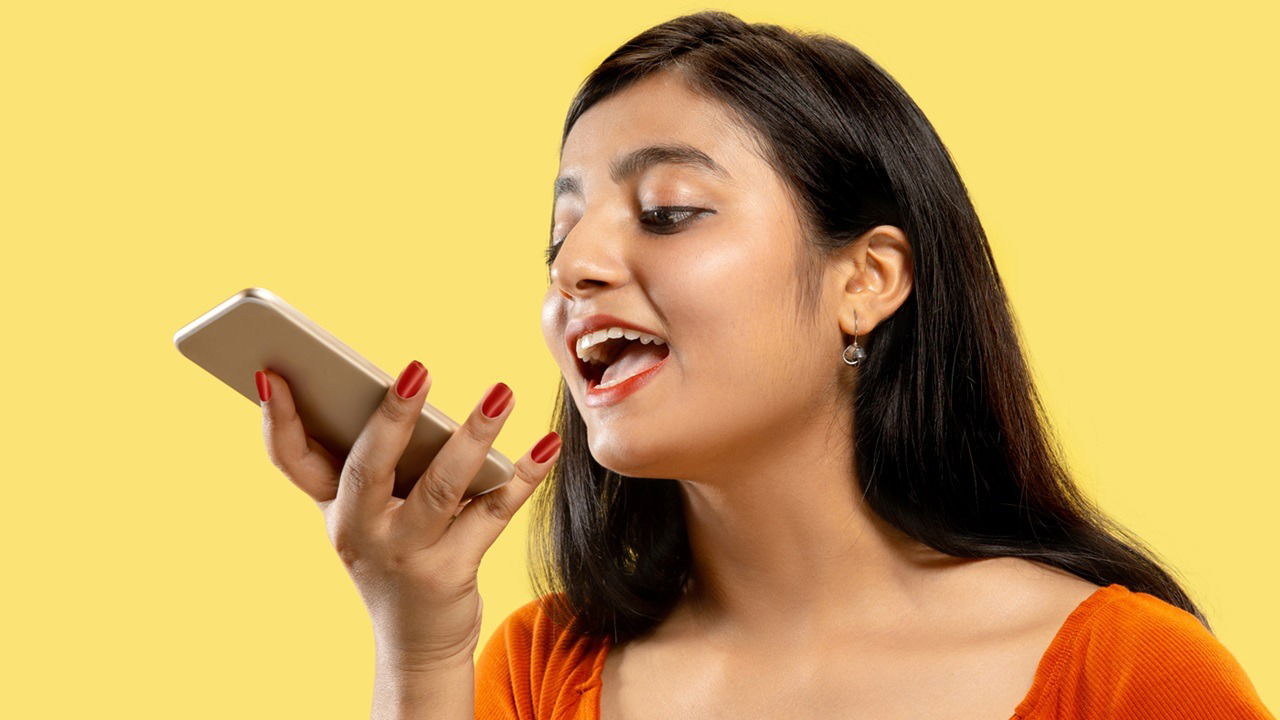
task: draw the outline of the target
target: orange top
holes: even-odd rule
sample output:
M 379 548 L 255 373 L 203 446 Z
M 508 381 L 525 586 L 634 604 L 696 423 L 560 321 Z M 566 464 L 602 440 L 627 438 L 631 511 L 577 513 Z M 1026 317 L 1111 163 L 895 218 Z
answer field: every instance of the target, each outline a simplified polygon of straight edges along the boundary
M 1241 666 L 1221 643 L 1193 615 L 1145 592 L 1134 593 L 1119 583 L 1100 588 L 1080 603 L 1065 620 L 1040 660 L 1028 693 L 1012 712 L 1011 720 L 1084 719 L 1104 718 L 1273 720 Z M 601 673 L 612 640 L 581 638 L 554 625 L 535 599 L 518 608 L 503 621 L 478 656 L 475 671 L 475 719 L 480 720 L 599 720 Z

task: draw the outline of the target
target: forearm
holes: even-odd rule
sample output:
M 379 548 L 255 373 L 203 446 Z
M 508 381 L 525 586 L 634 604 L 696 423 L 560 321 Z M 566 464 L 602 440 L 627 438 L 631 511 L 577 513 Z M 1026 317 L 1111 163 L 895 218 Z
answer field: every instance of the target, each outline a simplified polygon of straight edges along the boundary
M 407 667 L 403 664 L 381 658 L 377 662 L 373 697 L 372 720 L 474 720 L 474 661 L 469 656 L 452 665 L 428 669 Z

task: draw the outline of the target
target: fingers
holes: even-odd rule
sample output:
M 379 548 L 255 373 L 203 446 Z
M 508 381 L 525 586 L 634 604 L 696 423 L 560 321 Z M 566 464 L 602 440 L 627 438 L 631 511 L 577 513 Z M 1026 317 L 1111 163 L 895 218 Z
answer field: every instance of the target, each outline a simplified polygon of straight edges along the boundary
M 394 470 L 410 439 L 421 412 L 430 383 L 428 372 L 422 364 L 415 360 L 404 369 L 369 418 L 347 456 L 339 482 L 335 504 L 338 517 L 362 527 L 386 507 L 394 487 Z
M 404 547 L 412 549 L 424 548 L 436 542 L 459 511 L 459 505 L 468 486 L 482 467 L 491 446 L 514 406 L 512 391 L 505 383 L 496 383 L 476 405 L 468 417 L 442 446 L 398 510 L 393 530 Z
M 561 439 L 557 433 L 549 432 L 515 464 L 515 474 L 512 480 L 496 489 L 474 498 L 466 506 L 448 528 L 438 547 L 446 554 L 457 557 L 459 561 L 467 563 L 469 567 L 478 567 L 483 556 L 517 511 L 533 493 L 552 468 L 561 448 Z
M 263 434 L 267 452 L 273 465 L 280 470 L 297 486 L 317 502 L 332 500 L 336 494 L 341 463 L 330 453 L 308 436 L 296 410 L 290 390 L 284 378 L 270 370 L 261 370 L 255 374 L 263 415 Z

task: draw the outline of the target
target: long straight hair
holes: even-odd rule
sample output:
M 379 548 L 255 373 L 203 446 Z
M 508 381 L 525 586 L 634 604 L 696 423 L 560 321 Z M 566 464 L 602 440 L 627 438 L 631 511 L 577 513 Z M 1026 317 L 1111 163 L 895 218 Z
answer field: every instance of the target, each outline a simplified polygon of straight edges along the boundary
M 797 265 L 796 306 L 800 313 L 815 311 L 825 259 L 873 227 L 884 224 L 900 227 L 912 243 L 913 290 L 895 313 L 868 333 L 856 383 L 845 385 L 854 410 L 854 464 L 865 500 L 878 516 L 918 541 L 951 556 L 970 558 L 1019 557 L 1056 567 L 1099 585 L 1119 584 L 1157 597 L 1210 624 L 1143 541 L 1100 511 L 1073 483 L 1020 347 L 1019 334 L 986 235 L 950 155 L 923 112 L 890 75 L 854 46 L 831 35 L 794 32 L 773 24 L 747 23 L 727 12 L 704 11 L 672 19 L 640 33 L 610 54 L 582 83 L 567 113 L 560 149 L 577 119 L 594 104 L 656 71 L 676 70 L 693 91 L 721 103 L 747 130 L 796 199 L 806 236 Z M 562 378 L 553 425 L 562 438 L 561 456 L 531 503 L 530 578 L 540 601 L 556 622 L 620 643 L 647 633 L 673 609 L 691 575 L 691 555 L 677 480 L 629 477 L 604 469 L 590 454 L 585 424 Z

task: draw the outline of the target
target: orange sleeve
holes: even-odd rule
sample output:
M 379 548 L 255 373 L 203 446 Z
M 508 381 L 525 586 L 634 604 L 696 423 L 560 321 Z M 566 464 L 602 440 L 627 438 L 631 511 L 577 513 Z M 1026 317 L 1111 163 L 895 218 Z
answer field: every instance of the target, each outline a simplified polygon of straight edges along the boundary
M 582 702 L 584 692 L 599 671 L 602 645 L 554 623 L 542 607 L 540 597 L 516 609 L 498 626 L 477 657 L 475 667 L 475 720 L 552 720 L 588 716 L 593 709 Z
M 529 663 L 532 652 L 532 616 L 536 611 L 535 600 L 520 607 L 503 620 L 482 649 L 475 666 L 475 720 L 532 720 L 535 716 L 531 701 L 534 696 Z
M 1196 720 L 1276 720 L 1260 699 L 1245 671 L 1223 644 L 1191 614 L 1152 595 L 1138 592 L 1128 595 L 1098 610 L 1098 617 L 1072 661 L 1075 667 L 1058 689 L 1055 716 L 1075 718 L 1126 718 Z

